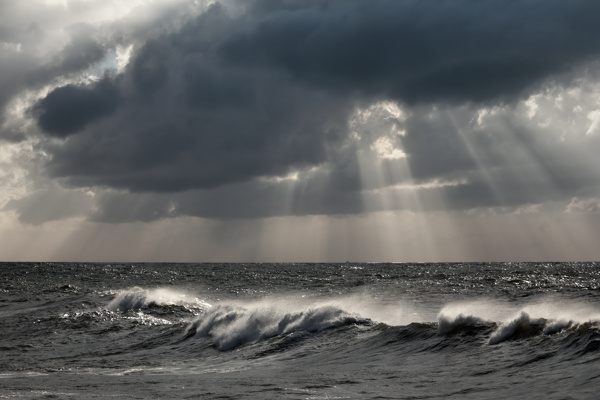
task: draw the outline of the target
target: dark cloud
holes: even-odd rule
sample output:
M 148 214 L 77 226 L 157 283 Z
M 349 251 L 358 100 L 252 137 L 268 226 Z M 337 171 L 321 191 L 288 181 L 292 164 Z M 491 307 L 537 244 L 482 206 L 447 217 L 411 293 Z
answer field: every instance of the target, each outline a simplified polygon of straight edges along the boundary
M 393 185 L 438 185 L 420 192 L 421 209 L 437 209 L 442 198 L 447 208 L 458 209 L 504 204 L 513 206 L 560 197 L 558 192 L 573 192 L 598 183 L 595 168 L 571 160 L 581 147 L 546 143 L 522 117 L 485 127 L 476 123 L 478 107 L 510 107 L 551 81 L 553 85 L 567 84 L 568 72 L 600 55 L 600 26 L 594 17 L 600 14 L 600 3 L 585 1 L 488 1 L 456 0 L 437 2 L 419 0 L 318 2 L 268 0 L 215 4 L 177 29 L 158 27 L 137 45 L 124 73 L 89 86 L 66 85 L 55 89 L 33 107 L 42 136 L 41 146 L 49 155 L 46 172 L 66 185 L 78 187 L 107 187 L 119 190 L 101 197 L 95 219 L 105 221 L 149 220 L 184 215 L 218 218 L 242 218 L 283 215 L 358 213 L 366 209 L 364 189 L 375 191 Z M 379 101 L 397 101 L 408 115 L 389 123 L 404 134 L 389 136 L 388 141 L 406 154 L 403 160 L 380 158 L 370 146 L 385 133 L 361 131 L 353 143 L 350 120 L 355 112 Z M 45 69 L 65 73 L 85 69 L 105 57 L 108 46 L 92 28 L 80 25 L 81 39 L 74 38 Z M 414 207 L 414 203 L 372 201 L 369 210 Z M 280 178 L 297 171 L 297 180 Z M 67 140 L 43 140 L 43 135 Z
M 438 3 L 417 0 L 381 1 L 310 2 L 298 9 L 279 9 L 270 2 L 271 10 L 266 13 L 265 2 L 258 2 L 263 13 L 248 27 L 232 33 L 218 48 L 219 55 L 228 62 L 250 66 L 282 68 L 299 80 L 323 87 L 378 96 L 387 96 L 411 103 L 439 101 L 488 101 L 511 98 L 553 73 L 560 72 L 589 57 L 597 57 L 600 47 L 599 27 L 593 16 L 600 12 L 600 4 L 583 0 L 570 2 L 537 0 L 528 2 L 455 0 Z
M 105 56 L 106 50 L 102 45 L 92 38 L 92 28 L 86 25 L 79 25 L 70 29 L 72 38 L 71 42 L 64 48 L 60 52 L 49 69 L 54 70 L 54 74 L 64 74 L 83 70 L 100 61 Z
M 109 79 L 105 79 L 90 87 L 78 87 L 74 85 L 68 85 L 55 89 L 35 105 L 33 111 L 38 117 L 38 123 L 41 129 L 53 136 L 60 137 L 65 137 L 81 130 L 88 124 L 97 119 L 112 114 L 117 108 L 120 98 L 118 90 Z
M 297 216 L 323 214 L 336 215 L 361 213 L 364 209 L 360 192 L 339 187 L 339 178 L 346 172 L 337 171 L 332 174 L 324 173 L 296 181 L 286 181 L 280 182 L 259 180 L 227 185 L 207 190 L 195 190 L 173 193 L 129 193 L 125 192 L 107 193 L 99 198 L 92 219 L 96 221 L 116 223 L 139 221 L 147 222 L 160 219 L 182 216 L 191 216 L 226 220 L 293 215 Z M 345 178 L 355 179 L 356 173 Z
M 154 40 L 146 44 L 135 59 L 132 68 L 132 75 L 136 90 L 141 96 L 149 96 L 158 91 L 166 82 L 168 78 L 168 71 L 166 65 L 169 55 L 168 43 L 164 43 L 160 41 Z
M 196 33 L 211 16 L 234 30 L 237 21 L 225 18 L 223 8 L 214 5 L 207 13 L 177 33 L 151 41 L 139 50 L 129 68 L 119 80 L 123 98 L 115 115 L 87 125 L 92 119 L 112 113 L 117 96 L 108 96 L 97 87 L 85 89 L 71 87 L 58 89 L 40 102 L 37 108 L 46 111 L 37 121 L 46 134 L 63 135 L 79 132 L 63 144 L 53 144 L 48 149 L 54 154 L 48 170 L 54 175 L 65 178 L 70 184 L 86 186 L 103 185 L 135 191 L 169 192 L 212 187 L 249 180 L 262 176 L 284 175 L 295 169 L 308 167 L 326 162 L 328 150 L 343 141 L 347 132 L 347 118 L 354 106 L 353 100 L 336 94 L 294 83 L 286 73 L 272 70 L 239 68 L 224 65 L 214 56 L 204 36 L 188 36 L 189 32 Z M 65 105 L 76 99 L 79 104 L 93 103 L 92 112 L 71 114 Z
M 0 125 L 6 117 L 4 112 L 11 101 L 27 90 L 38 90 L 49 84 L 53 85 L 55 81 L 63 81 L 88 69 L 102 60 L 106 54 L 106 47 L 95 38 L 99 34 L 92 26 L 85 24 L 76 24 L 65 28 L 69 38 L 66 44 L 57 51 L 51 52 L 46 49 L 37 49 L 44 43 L 46 32 L 35 23 L 31 23 L 27 26 L 17 28 L 10 26 L 4 25 L 4 29 L 0 29 L 0 65 L 2 69 L 0 77 Z M 4 127 L 0 132 L 0 138 L 13 141 L 21 141 L 26 139 L 25 135 L 17 130 Z M 6 10 L 9 16 L 11 12 L 20 14 L 10 8 Z M 49 16 L 61 17 L 51 12 Z M 23 15 L 19 15 L 14 19 L 18 21 Z M 31 18 L 35 19 L 36 15 L 32 13 Z M 12 26 L 16 21 L 10 21 Z M 47 50 L 49 54 L 44 54 Z

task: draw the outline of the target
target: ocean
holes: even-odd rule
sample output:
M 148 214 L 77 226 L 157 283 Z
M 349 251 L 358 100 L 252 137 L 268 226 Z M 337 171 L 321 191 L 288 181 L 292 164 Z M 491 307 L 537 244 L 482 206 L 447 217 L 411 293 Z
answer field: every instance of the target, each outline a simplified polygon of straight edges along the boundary
M 503 399 L 600 399 L 600 263 L 345 263 L 332 264 L 210 264 L 0 263 L 0 399 L 8 399 Z

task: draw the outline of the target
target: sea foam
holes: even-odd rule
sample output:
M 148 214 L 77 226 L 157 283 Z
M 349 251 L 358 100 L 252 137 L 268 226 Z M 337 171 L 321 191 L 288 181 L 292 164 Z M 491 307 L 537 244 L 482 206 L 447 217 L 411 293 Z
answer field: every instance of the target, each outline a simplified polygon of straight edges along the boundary
M 493 333 L 488 342 L 491 345 L 497 344 L 509 340 L 522 339 L 538 335 L 544 331 L 547 320 L 543 318 L 531 318 L 530 315 L 522 311 L 513 319 L 508 322 L 503 324 Z
M 254 343 L 274 337 L 299 332 L 319 332 L 327 329 L 354 324 L 364 325 L 371 324 L 370 320 L 349 314 L 341 309 L 331 306 L 320 306 L 298 311 L 286 311 L 279 307 L 273 306 L 267 307 L 223 305 L 215 307 L 199 316 L 188 328 L 188 337 L 212 337 L 216 348 L 220 350 L 228 350 L 246 344 Z
M 153 304 L 161 306 L 170 305 L 175 305 L 201 309 L 203 310 L 211 307 L 211 305 L 197 298 L 181 292 L 166 288 L 146 289 L 138 287 L 133 287 L 119 293 L 106 307 L 109 311 L 118 311 L 123 312 L 132 310 L 136 311 L 149 306 Z
M 490 300 L 479 300 L 468 302 L 452 303 L 442 308 L 438 315 L 438 329 L 441 334 L 447 334 L 480 326 L 494 324 L 498 326 L 488 339 L 488 344 L 493 345 L 507 341 L 524 339 L 540 335 L 553 335 L 575 326 L 592 321 L 600 321 L 600 312 L 586 304 L 575 302 L 567 302 L 554 298 L 547 298 L 542 301 L 519 306 Z
M 496 321 L 506 318 L 512 311 L 508 307 L 501 303 L 491 300 L 481 299 L 476 301 L 450 303 L 443 307 L 438 314 L 438 329 L 441 334 L 448 334 L 460 331 L 492 324 Z
M 441 314 L 438 319 L 438 329 L 440 333 L 444 334 L 448 334 L 469 329 L 476 327 L 485 326 L 488 322 L 480 318 L 470 315 L 465 315 L 461 314 L 452 317 L 447 315 Z
M 504 321 L 492 335 L 489 340 L 489 345 L 497 344 L 505 341 L 525 338 L 542 334 L 549 335 L 556 334 L 570 328 L 578 326 L 584 323 L 600 321 L 600 313 L 594 308 L 587 304 L 575 302 L 566 302 L 551 298 L 549 298 L 544 301 L 528 305 L 522 308 L 512 317 Z

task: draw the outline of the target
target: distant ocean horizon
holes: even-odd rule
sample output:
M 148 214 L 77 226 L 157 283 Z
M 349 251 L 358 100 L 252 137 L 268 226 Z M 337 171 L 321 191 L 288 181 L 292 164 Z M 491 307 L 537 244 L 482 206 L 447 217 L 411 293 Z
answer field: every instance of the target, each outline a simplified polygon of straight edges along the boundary
M 0 399 L 93 398 L 155 399 L 160 398 L 253 399 L 516 399 L 597 399 L 600 385 L 600 262 L 369 263 L 346 261 L 335 263 L 120 263 L 2 262 L 0 266 Z

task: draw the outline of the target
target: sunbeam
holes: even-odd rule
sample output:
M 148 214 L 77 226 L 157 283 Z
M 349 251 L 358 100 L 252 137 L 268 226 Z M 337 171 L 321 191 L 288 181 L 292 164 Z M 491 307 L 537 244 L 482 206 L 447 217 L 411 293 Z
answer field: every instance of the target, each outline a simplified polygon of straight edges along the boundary
M 29 2 L 8 2 L 2 6 L 0 49 L 0 208 L 4 234 L 16 232 L 5 257 L 24 259 L 13 247 L 32 256 L 72 259 L 215 260 L 221 261 L 302 260 L 483 260 L 593 257 L 599 232 L 593 223 L 600 212 L 600 93 L 598 24 L 584 17 L 598 12 L 595 2 L 487 2 L 477 5 L 461 0 L 436 8 L 419 1 L 352 0 L 332 4 L 248 1 L 136 1 L 33 0 Z M 26 236 L 37 248 L 27 251 Z M 523 25 L 522 18 L 537 22 Z

